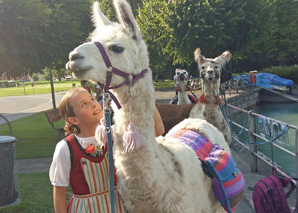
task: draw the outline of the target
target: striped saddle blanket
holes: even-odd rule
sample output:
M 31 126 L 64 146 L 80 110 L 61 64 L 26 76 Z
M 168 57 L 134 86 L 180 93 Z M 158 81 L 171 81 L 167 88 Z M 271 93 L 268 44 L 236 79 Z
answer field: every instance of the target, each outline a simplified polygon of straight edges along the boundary
M 193 149 L 197 156 L 201 160 L 204 171 L 207 175 L 212 178 L 212 186 L 216 196 L 219 201 L 225 210 L 230 213 L 234 212 L 236 205 L 240 202 L 243 197 L 244 193 L 245 183 L 242 174 L 236 165 L 236 164 L 230 155 L 217 144 L 213 144 L 206 138 L 199 133 L 192 130 L 181 129 L 169 135 L 172 137 L 177 138 L 182 142 L 189 146 Z

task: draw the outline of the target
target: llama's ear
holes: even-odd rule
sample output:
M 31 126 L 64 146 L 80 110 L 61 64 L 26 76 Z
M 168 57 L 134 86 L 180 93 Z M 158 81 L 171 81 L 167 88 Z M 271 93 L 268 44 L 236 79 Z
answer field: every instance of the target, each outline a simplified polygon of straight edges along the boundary
M 136 38 L 141 39 L 141 34 L 137 23 L 133 15 L 130 5 L 124 0 L 114 0 L 114 5 L 117 12 L 117 14 L 119 22 L 127 28 L 133 34 L 133 38 L 138 39 Z
M 197 48 L 194 53 L 194 59 L 199 65 L 204 63 L 205 59 L 205 57 L 201 55 L 201 51 L 200 48 Z
M 232 56 L 232 54 L 228 51 L 226 51 L 222 53 L 223 54 L 214 59 L 216 61 L 222 65 L 223 66 L 224 66 L 231 60 Z
M 95 26 L 95 27 L 100 26 L 104 26 L 112 24 L 109 19 L 105 16 L 101 10 L 98 2 L 94 2 L 93 7 L 93 14 L 92 19 Z

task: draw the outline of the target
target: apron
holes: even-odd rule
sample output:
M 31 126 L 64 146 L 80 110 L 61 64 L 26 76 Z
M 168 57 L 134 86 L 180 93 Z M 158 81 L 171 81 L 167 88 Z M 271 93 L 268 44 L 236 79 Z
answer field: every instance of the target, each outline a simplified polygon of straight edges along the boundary
M 111 212 L 110 203 L 110 199 L 109 184 L 110 186 L 109 177 L 108 156 L 108 152 L 105 151 L 100 158 L 102 158 L 100 162 L 91 162 L 93 161 L 84 157 L 80 157 L 79 162 L 88 188 L 90 193 L 86 194 L 79 195 L 74 193 L 68 204 L 68 212 L 75 213 L 79 212 L 80 213 L 90 212 L 101 213 L 107 213 Z M 115 213 L 123 213 L 125 212 L 123 204 L 120 196 L 119 191 L 117 186 L 115 186 Z M 75 136 L 71 136 L 67 138 L 70 142 L 72 148 L 74 148 L 74 153 L 76 149 L 73 145 L 77 145 Z M 72 159 L 75 161 L 75 158 Z

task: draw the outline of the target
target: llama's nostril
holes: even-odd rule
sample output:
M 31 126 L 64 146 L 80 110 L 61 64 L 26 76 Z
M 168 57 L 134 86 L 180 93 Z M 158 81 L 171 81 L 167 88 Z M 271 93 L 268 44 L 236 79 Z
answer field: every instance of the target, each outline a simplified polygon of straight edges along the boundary
M 85 57 L 79 53 L 75 52 L 74 53 L 70 53 L 69 56 L 70 61 L 73 61 L 77 59 L 81 59 Z

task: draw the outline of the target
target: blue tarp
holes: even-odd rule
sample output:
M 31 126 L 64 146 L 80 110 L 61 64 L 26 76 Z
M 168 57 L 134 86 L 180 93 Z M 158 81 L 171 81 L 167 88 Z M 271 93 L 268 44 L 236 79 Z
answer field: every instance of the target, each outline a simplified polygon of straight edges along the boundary
M 273 85 L 291 87 L 294 83 L 292 80 L 283 78 L 277 75 L 272 74 L 268 73 L 257 73 L 256 75 L 255 73 L 256 79 L 256 83 L 258 87 L 265 87 L 271 89 L 273 89 Z M 245 83 L 248 84 L 250 79 L 250 74 L 243 74 L 245 75 L 241 75 L 233 76 L 234 80 L 245 79 Z

